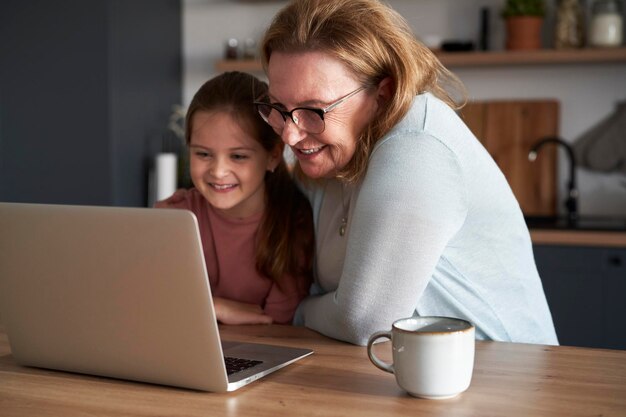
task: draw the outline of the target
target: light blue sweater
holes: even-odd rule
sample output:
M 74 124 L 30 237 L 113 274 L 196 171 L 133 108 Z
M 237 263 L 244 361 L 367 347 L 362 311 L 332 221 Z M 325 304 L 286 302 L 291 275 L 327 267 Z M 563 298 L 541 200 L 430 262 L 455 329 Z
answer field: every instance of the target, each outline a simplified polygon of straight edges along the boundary
M 416 314 L 449 316 L 467 319 L 475 325 L 477 338 L 529 343 L 558 344 L 555 330 L 534 260 L 529 233 L 519 206 L 505 178 L 489 154 L 452 109 L 429 93 L 417 96 L 411 109 L 403 120 L 375 146 L 363 181 L 354 189 L 350 202 L 348 232 L 341 240 L 335 234 L 339 226 L 332 213 L 342 206 L 341 194 L 327 192 L 331 187 L 318 184 L 305 190 L 313 206 L 318 252 L 316 262 L 316 282 L 320 295 L 310 296 L 300 304 L 295 321 L 328 336 L 360 345 L 366 344 L 369 336 L 376 331 L 390 329 L 393 321 Z M 341 260 L 329 268 L 324 261 L 338 256 Z

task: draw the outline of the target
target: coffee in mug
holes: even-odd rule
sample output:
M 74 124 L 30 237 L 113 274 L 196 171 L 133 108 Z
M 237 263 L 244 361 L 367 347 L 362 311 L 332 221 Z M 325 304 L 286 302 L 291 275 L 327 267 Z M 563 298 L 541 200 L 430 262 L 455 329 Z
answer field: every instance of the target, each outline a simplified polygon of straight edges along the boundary
M 382 331 L 374 333 L 369 339 L 367 347 L 368 355 L 373 364 L 384 371 L 393 373 L 399 386 L 413 396 L 431 399 L 442 399 L 454 397 L 469 388 L 473 372 L 475 345 L 475 328 L 470 322 L 461 319 L 444 317 L 423 317 L 415 316 L 398 320 L 393 323 L 391 331 Z M 387 364 L 374 355 L 372 349 L 373 343 L 382 338 L 391 339 L 393 364 Z

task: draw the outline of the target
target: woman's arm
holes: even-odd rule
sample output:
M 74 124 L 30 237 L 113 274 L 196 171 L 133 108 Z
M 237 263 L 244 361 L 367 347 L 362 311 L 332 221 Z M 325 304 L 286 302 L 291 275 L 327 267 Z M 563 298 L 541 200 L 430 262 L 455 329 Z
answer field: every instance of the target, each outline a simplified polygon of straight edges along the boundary
M 302 303 L 300 310 L 306 326 L 332 337 L 361 345 L 366 344 L 369 336 L 376 331 L 389 329 L 394 320 L 412 315 L 420 297 L 428 283 L 446 245 L 463 223 L 467 210 L 462 174 L 455 155 L 443 144 L 434 137 L 422 133 L 411 136 L 393 137 L 380 144 L 373 154 L 357 200 L 349 230 L 347 250 L 342 274 L 337 290 L 317 297 L 310 297 Z

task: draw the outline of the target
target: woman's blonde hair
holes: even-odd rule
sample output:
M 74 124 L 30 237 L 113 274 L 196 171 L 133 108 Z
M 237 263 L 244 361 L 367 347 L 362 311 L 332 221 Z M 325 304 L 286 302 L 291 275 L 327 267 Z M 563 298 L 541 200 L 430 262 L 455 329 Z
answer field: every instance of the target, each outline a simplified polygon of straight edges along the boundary
M 293 0 L 280 11 L 267 30 L 261 44 L 262 62 L 266 72 L 271 55 L 274 51 L 287 53 L 313 51 L 326 53 L 341 61 L 363 85 L 376 86 L 387 77 L 392 78 L 394 94 L 392 98 L 362 134 L 354 156 L 343 170 L 338 173 L 338 177 L 351 182 L 360 179 L 366 171 L 368 160 L 375 143 L 393 128 L 408 112 L 417 93 L 430 92 L 455 109 L 461 108 L 466 102 L 465 90 L 460 80 L 444 67 L 435 55 L 417 39 L 404 18 L 388 6 L 376 0 Z

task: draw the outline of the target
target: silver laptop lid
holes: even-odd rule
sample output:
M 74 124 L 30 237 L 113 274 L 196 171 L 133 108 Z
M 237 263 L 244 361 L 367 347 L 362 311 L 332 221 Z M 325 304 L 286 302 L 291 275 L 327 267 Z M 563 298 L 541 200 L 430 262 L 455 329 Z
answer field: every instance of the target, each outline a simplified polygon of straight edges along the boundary
M 196 219 L 190 211 L 177 210 L 0 203 L 0 319 L 5 324 L 14 358 L 21 364 L 213 391 L 226 391 L 228 384 Z

